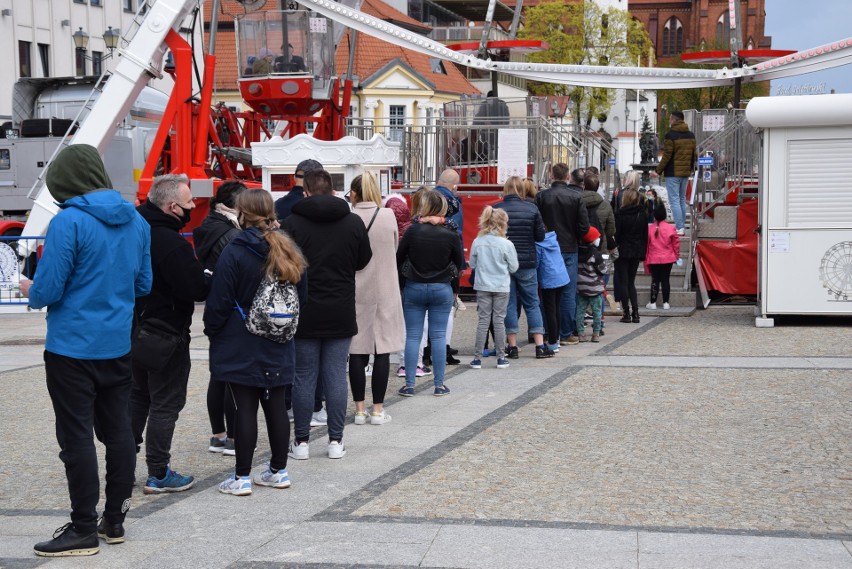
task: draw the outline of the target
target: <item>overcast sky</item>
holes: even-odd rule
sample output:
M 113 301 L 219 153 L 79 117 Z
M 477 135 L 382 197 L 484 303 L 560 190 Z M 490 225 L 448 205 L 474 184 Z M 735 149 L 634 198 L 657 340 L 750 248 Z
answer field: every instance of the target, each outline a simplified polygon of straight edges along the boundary
M 852 0 L 766 0 L 765 5 L 766 16 L 765 33 L 772 37 L 772 49 L 800 50 L 829 43 L 836 40 L 852 38 Z M 779 86 L 786 88 L 802 86 L 809 87 L 818 87 L 824 83 L 826 94 L 833 88 L 839 93 L 852 93 L 852 65 L 843 65 L 829 70 L 772 81 L 772 95 L 778 94 Z

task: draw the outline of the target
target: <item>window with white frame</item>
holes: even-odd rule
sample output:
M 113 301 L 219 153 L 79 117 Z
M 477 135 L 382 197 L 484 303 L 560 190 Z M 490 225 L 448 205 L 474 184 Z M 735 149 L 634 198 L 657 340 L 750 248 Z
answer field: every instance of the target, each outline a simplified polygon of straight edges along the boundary
M 403 105 L 389 105 L 389 139 L 393 141 L 402 142 L 403 138 L 403 132 L 405 124 L 406 107 Z

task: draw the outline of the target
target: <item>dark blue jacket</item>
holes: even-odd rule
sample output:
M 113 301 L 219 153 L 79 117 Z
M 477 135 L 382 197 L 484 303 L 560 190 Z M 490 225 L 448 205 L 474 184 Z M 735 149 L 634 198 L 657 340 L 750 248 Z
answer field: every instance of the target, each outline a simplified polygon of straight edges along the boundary
M 270 247 L 258 229 L 250 228 L 241 232 L 224 249 L 217 262 L 204 312 L 205 333 L 210 338 L 209 361 L 211 377 L 216 380 L 263 388 L 274 388 L 292 383 L 295 372 L 295 348 L 292 340 L 283 344 L 250 333 L 235 306 L 235 301 L 248 313 L 256 291 L 262 279 L 265 260 Z M 297 286 L 301 307 L 307 303 L 307 278 L 304 274 Z
M 507 238 L 514 244 L 518 257 L 520 269 L 533 269 L 537 267 L 536 242 L 543 241 L 546 232 L 542 217 L 537 207 L 533 204 L 525 201 L 515 195 L 507 195 L 502 202 L 496 204 L 494 208 L 502 209 L 508 214 L 508 225 Z
M 297 185 L 292 187 L 290 191 L 284 196 L 275 201 L 275 208 L 277 219 L 282 222 L 285 219 L 292 213 L 292 209 L 294 205 L 305 198 L 303 186 Z

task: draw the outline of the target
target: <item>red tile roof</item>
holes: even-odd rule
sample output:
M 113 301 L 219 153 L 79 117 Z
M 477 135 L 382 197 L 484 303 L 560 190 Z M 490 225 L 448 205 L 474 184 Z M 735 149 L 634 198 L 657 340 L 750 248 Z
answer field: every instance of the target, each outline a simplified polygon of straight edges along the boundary
M 396 46 L 363 33 L 358 33 L 354 67 L 354 72 L 362 81 L 368 78 L 392 61 L 398 60 L 432 83 L 436 92 L 452 94 L 479 94 L 479 90 L 475 88 L 451 62 L 442 62 L 447 74 L 433 72 L 429 56 Z M 423 23 L 417 21 L 380 0 L 364 0 L 361 9 L 365 13 L 384 20 L 393 20 L 423 27 Z M 350 39 L 350 32 L 346 31 L 339 45 L 336 54 L 336 71 L 342 77 L 348 69 Z

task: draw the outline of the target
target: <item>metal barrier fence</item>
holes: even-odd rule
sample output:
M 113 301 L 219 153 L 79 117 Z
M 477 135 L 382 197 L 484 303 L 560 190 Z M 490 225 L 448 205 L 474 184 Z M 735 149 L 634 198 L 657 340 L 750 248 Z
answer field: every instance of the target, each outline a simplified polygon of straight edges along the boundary
M 0 308 L 9 311 L 25 311 L 27 306 L 27 299 L 21 298 L 19 286 L 21 277 L 30 277 L 34 274 L 37 261 L 37 252 L 24 257 L 18 254 L 18 244 L 24 242 L 32 246 L 31 250 L 39 250 L 44 242 L 45 237 L 17 236 L 0 237 Z

